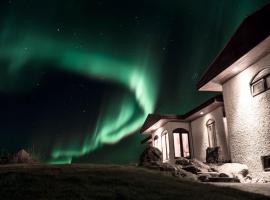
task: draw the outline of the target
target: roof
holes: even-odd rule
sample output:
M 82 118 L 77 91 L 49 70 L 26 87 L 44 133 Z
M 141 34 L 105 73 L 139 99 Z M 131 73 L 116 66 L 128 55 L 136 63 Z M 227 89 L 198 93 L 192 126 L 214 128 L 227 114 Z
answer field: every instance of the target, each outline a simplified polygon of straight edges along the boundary
M 190 111 L 183 115 L 170 115 L 150 114 L 148 115 L 142 127 L 141 128 L 140 133 L 149 132 L 158 128 L 168 122 L 176 121 L 179 122 L 188 122 L 197 119 L 197 118 L 202 116 L 201 112 L 203 112 L 203 114 L 205 114 L 213 110 L 218 107 L 218 106 L 223 105 L 223 99 L 222 95 L 218 95 L 218 96 L 213 97 L 208 100 L 199 106 Z
M 152 140 L 152 136 L 151 135 L 147 137 L 141 141 L 141 144 L 147 144 L 151 142 Z
M 229 41 L 220 53 L 210 65 L 198 83 L 197 88 L 204 91 L 203 87 L 223 71 L 234 63 L 267 38 L 270 34 L 270 4 L 267 5 L 252 14 L 244 19 L 244 20 Z M 214 91 L 218 91 L 215 85 L 215 81 L 214 81 L 210 90 Z M 226 77 L 227 81 L 232 75 L 236 75 L 235 73 Z M 252 60 L 258 57 L 254 53 Z M 252 64 L 252 61 L 250 61 L 246 64 Z M 216 82 L 219 84 L 221 82 Z M 224 81 L 225 79 L 221 79 Z

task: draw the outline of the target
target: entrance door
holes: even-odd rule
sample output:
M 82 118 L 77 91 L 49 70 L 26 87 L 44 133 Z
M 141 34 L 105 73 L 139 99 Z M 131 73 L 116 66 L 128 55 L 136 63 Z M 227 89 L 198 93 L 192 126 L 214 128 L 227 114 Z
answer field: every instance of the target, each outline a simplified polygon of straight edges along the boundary
M 189 134 L 187 130 L 183 129 L 175 129 L 173 132 L 174 146 L 175 154 L 175 158 L 183 157 L 188 158 L 192 157 L 191 156 L 190 151 L 190 147 Z

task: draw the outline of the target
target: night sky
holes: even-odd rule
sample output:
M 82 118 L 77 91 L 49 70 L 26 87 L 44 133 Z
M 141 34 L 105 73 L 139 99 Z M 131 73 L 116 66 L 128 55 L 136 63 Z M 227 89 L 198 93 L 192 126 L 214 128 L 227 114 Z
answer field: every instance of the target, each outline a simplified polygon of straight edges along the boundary
M 107 0 L 1 0 L 0 6 L 0 152 L 12 152 L 23 148 L 27 149 L 46 162 L 55 163 L 87 162 L 96 163 L 125 163 L 136 162 L 143 148 L 140 142 L 143 138 L 138 131 L 148 113 L 179 114 L 187 112 L 215 94 L 196 91 L 196 84 L 203 72 L 225 44 L 241 22 L 246 16 L 268 2 L 267 0 L 195 0 L 191 1 L 169 0 L 143 0 L 131 1 L 117 0 L 111 1 Z

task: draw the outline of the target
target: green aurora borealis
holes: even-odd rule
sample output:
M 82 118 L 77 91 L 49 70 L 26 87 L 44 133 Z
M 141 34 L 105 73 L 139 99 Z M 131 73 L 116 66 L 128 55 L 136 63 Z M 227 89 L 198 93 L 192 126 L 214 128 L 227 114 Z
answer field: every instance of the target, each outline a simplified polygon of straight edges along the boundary
M 167 1 L 100 1 L 73 0 L 61 1 L 7 0 L 0 3 L 0 75 L 1 121 L 5 123 L 0 129 L 0 147 L 10 150 L 35 146 L 38 152 L 44 152 L 43 159 L 51 163 L 92 162 L 135 162 L 142 148 L 139 143 L 142 137 L 138 134 L 138 130 L 144 121 L 148 113 L 184 113 L 212 95 L 208 93 L 197 93 L 195 85 L 208 64 L 222 47 L 245 16 L 267 2 L 266 0 L 240 0 L 236 2 L 232 0 L 184 1 L 171 0 Z

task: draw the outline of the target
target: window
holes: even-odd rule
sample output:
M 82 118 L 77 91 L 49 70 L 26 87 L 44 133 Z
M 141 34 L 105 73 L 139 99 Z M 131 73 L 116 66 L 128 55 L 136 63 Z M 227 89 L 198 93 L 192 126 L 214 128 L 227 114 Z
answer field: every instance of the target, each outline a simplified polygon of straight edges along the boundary
M 189 140 L 188 133 L 182 133 L 181 136 L 182 142 L 182 146 L 183 152 L 182 150 L 183 157 L 187 158 L 190 157 L 189 142 Z
M 158 136 L 156 135 L 154 138 L 154 147 L 159 148 L 157 149 L 162 150 L 160 148 Z
M 190 158 L 191 157 L 190 152 L 189 135 L 188 131 L 180 128 L 173 131 L 174 146 L 174 150 L 175 158 L 183 157 L 188 158 Z
M 270 76 L 267 76 L 266 79 L 266 86 L 269 90 L 270 86 Z
M 251 86 L 251 93 L 253 97 L 264 92 L 269 89 L 270 89 L 270 68 L 265 68 L 255 75 L 255 76 L 252 80 L 250 84 Z
M 174 143 L 175 156 L 176 158 L 181 157 L 181 147 L 180 138 L 180 134 L 178 133 L 173 133 Z
M 213 119 L 209 119 L 206 124 L 208 133 L 208 137 L 209 147 L 216 147 L 217 145 L 216 133 L 215 122 Z
M 165 161 L 169 159 L 169 147 L 168 132 L 166 131 L 162 134 L 161 139 L 161 144 L 163 157 L 163 161 Z
M 263 167 L 265 171 L 270 171 L 270 155 L 266 156 L 262 156 Z

